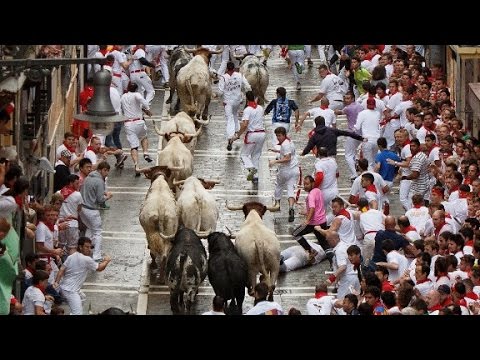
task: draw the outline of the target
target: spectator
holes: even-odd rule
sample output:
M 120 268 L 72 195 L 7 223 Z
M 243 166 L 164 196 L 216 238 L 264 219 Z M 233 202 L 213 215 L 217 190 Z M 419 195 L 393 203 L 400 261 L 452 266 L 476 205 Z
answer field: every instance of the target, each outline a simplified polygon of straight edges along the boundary
M 202 315 L 225 315 L 225 309 L 224 307 L 225 303 L 224 299 L 220 296 L 216 295 L 218 296 L 214 296 L 212 303 L 212 310 L 203 313 Z

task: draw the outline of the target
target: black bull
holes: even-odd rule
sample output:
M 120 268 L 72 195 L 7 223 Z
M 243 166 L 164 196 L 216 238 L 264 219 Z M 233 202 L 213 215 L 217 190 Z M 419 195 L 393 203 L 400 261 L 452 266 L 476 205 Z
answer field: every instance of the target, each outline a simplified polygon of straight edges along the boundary
M 190 313 L 192 305 L 194 302 L 199 286 L 207 276 L 207 255 L 204 247 L 200 239 L 193 230 L 182 227 L 177 231 L 172 249 L 167 259 L 166 270 L 166 276 L 168 285 L 170 289 L 170 300 L 171 308 L 174 313 L 179 313 L 184 304 L 183 296 L 186 294 L 185 309 L 187 313 Z
M 210 283 L 214 290 L 216 295 L 221 296 L 225 302 L 225 309 L 228 300 L 232 300 L 229 307 L 229 314 L 242 314 L 242 306 L 245 295 L 245 289 L 248 285 L 248 268 L 246 262 L 240 257 L 231 240 L 230 236 L 220 232 L 213 232 L 208 237 L 209 260 L 208 261 L 208 275 Z

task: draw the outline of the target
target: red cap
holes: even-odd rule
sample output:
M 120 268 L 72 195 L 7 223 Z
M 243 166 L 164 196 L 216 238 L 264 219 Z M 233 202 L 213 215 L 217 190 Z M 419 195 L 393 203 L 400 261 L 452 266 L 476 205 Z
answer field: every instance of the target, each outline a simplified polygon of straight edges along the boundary
M 376 102 L 374 98 L 368 98 L 367 101 L 367 109 L 373 109 L 371 110 L 375 109 L 376 105 Z

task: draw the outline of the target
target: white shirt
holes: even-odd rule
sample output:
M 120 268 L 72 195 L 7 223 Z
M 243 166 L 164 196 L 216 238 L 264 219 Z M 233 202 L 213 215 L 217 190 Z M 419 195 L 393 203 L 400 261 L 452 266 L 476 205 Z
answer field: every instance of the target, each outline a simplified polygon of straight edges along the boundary
M 338 169 L 336 161 L 333 157 L 327 157 L 323 158 L 317 158 L 315 162 L 315 173 L 322 172 L 324 177 L 322 182 L 319 187 L 322 191 L 325 190 L 338 190 L 337 183 L 337 169 Z
M 376 105 L 374 110 L 378 112 L 379 112 L 381 120 L 382 118 L 383 120 L 383 113 L 386 108 L 385 102 L 382 100 L 374 97 Z M 368 97 L 364 99 L 361 104 L 364 109 L 367 110 L 367 101 Z
M 306 305 L 307 311 L 307 315 L 330 315 L 333 306 L 333 302 L 336 300 L 334 296 L 326 295 L 319 298 L 312 298 L 308 300 Z
M 355 125 L 355 129 L 361 131 L 362 136 L 368 139 L 369 142 L 376 142 L 380 135 L 380 115 L 378 111 L 368 109 L 362 111 L 358 114 L 357 121 Z
M 112 73 L 116 75 L 120 75 L 124 70 L 124 69 L 121 64 L 127 61 L 126 54 L 117 50 L 113 50 L 113 51 L 107 54 L 106 55 L 106 56 L 111 55 L 113 55 L 115 60 L 112 66 Z
M 210 310 L 210 311 L 202 313 L 202 315 L 225 315 L 225 313 L 223 312 L 219 312 L 212 310 Z
M 118 90 L 113 86 L 111 86 L 110 89 L 110 98 L 114 109 L 117 114 L 122 114 L 121 109 L 121 97 Z
M 330 127 L 333 125 L 331 124 L 336 124 L 336 116 L 333 110 L 329 109 L 330 108 L 324 109 L 323 109 L 319 107 L 315 107 L 307 111 L 307 114 L 314 119 L 319 116 L 320 116 L 324 117 L 325 121 L 325 125 L 326 127 Z M 313 123 L 313 127 L 315 128 L 315 123 Z
M 282 306 L 275 302 L 265 301 L 259 301 L 253 308 L 248 311 L 245 315 L 283 315 L 284 313 Z
M 387 263 L 391 263 L 398 264 L 398 269 L 396 270 L 389 269 L 389 280 L 392 284 L 393 283 L 403 275 L 406 269 L 408 269 L 408 261 L 406 257 L 395 250 L 393 250 L 387 254 Z
M 280 147 L 280 158 L 283 159 L 286 155 L 290 154 L 292 159 L 288 162 L 284 163 L 279 163 L 279 169 L 292 169 L 298 167 L 299 162 L 296 153 L 295 147 L 292 141 L 288 139 L 285 139 L 282 143 Z
M 230 104 L 239 104 L 242 100 L 242 87 L 246 91 L 251 90 L 251 87 L 244 75 L 238 72 L 233 72 L 232 75 L 226 73 L 221 76 L 219 80 L 218 91 L 223 97 L 223 102 Z
M 400 126 L 403 127 L 408 123 L 408 119 L 406 117 L 406 110 L 411 107 L 413 107 L 413 104 L 411 100 L 407 100 L 409 101 L 403 101 L 398 105 L 395 108 L 393 112 L 395 114 L 400 116 L 399 120 L 400 122 Z M 391 121 L 395 120 L 396 119 L 392 119 Z
M 347 210 L 346 211 L 351 214 L 350 215 L 350 219 L 343 215 L 338 215 L 334 218 L 337 218 L 341 220 L 341 224 L 337 231 L 338 234 L 341 240 L 349 245 L 352 245 L 356 243 L 356 238 L 354 228 L 354 221 L 355 221 L 351 212 Z
M 44 246 L 48 249 L 53 250 L 54 248 L 54 232 L 51 231 L 44 222 L 40 221 L 37 225 L 35 233 L 35 241 L 38 243 L 43 243 Z
M 135 52 L 133 56 L 133 61 L 131 64 L 129 68 L 130 72 L 134 72 L 140 70 L 144 70 L 145 66 L 140 63 L 139 59 L 142 58 L 146 58 L 146 54 L 144 50 L 140 48 L 138 48 Z
M 40 289 L 32 285 L 26 289 L 22 303 L 23 309 L 23 315 L 35 315 L 35 306 L 39 306 L 43 307 L 45 303 L 45 297 Z
M 343 101 L 343 97 L 342 86 L 343 82 L 337 75 L 330 73 L 322 80 L 320 87 L 319 92 L 324 94 L 331 104 L 337 100 Z
M 71 194 L 64 200 L 60 209 L 59 218 L 65 218 L 68 216 L 73 216 L 78 219 L 79 216 L 78 211 L 78 207 L 83 201 L 80 191 L 76 191 Z M 78 220 L 70 220 L 67 225 L 71 228 L 78 228 Z
M 258 130 L 264 130 L 264 124 L 263 120 L 264 116 L 264 111 L 262 106 L 258 105 L 255 109 L 254 107 L 248 106 L 245 108 L 242 119 L 244 121 L 248 121 L 247 132 L 252 132 Z
M 385 216 L 383 213 L 378 210 L 374 209 L 370 209 L 365 212 L 360 214 L 360 226 L 364 235 L 370 232 L 382 230 L 385 230 L 384 224 L 383 224 Z
M 148 110 L 150 109 L 148 103 L 145 99 L 140 93 L 136 92 L 127 92 L 121 96 L 121 107 L 124 115 L 129 119 L 142 119 L 143 115 L 142 108 Z
M 98 263 L 94 261 L 90 256 L 86 256 L 79 252 L 75 252 L 68 257 L 63 265 L 66 269 L 63 277 L 60 283 L 60 288 L 65 291 L 73 292 L 77 292 L 80 290 L 84 283 L 89 271 L 96 271 L 99 265 Z
M 428 208 L 424 206 L 419 207 L 421 208 L 415 208 L 415 207 L 408 210 L 405 214 L 409 220 L 411 226 L 415 227 L 419 234 L 420 234 L 424 233 L 425 227 L 426 222 L 430 219 L 431 219 Z
M 383 195 L 383 187 L 386 185 L 385 181 L 379 173 L 373 172 L 365 171 L 355 178 L 354 182 L 353 182 L 350 194 L 355 196 L 359 196 L 360 197 L 358 198 L 365 197 L 365 190 L 361 185 L 361 176 L 366 173 L 371 173 L 374 177 L 374 184 L 376 188 L 379 195 Z

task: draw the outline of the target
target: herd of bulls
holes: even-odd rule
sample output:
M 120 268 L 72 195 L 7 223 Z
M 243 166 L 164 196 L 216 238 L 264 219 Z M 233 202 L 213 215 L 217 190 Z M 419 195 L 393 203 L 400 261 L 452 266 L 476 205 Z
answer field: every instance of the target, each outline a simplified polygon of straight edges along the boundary
M 241 314 L 246 287 L 252 296 L 258 273 L 262 273 L 270 289 L 271 299 L 279 271 L 280 245 L 275 233 L 266 227 L 261 218 L 267 210 L 278 211 L 278 208 L 268 208 L 259 202 L 250 202 L 238 207 L 226 206 L 231 210 L 243 210 L 246 218 L 238 233 L 234 235 L 215 231 L 219 214 L 216 199 L 208 190 L 214 187 L 217 182 L 193 177 L 193 155 L 198 136 L 203 126 L 208 124 L 208 106 L 212 92 L 208 67 L 208 50 L 200 48 L 192 59 L 185 61 L 185 56 L 191 57 L 190 53 L 180 47 L 178 52 L 171 55 L 170 67 L 173 71 L 170 102 L 174 103 L 173 91 L 178 91 L 181 112 L 171 111 L 176 115 L 163 125 L 161 130 L 154 127 L 166 144 L 158 155 L 157 166 L 136 170 L 152 181 L 140 211 L 139 220 L 145 232 L 152 259 L 152 268 L 157 268 L 158 281 L 169 285 L 171 309 L 175 313 L 186 311 L 190 314 L 199 286 L 207 276 L 216 294 L 223 297 L 227 306 L 227 300 L 232 300 L 227 309 L 230 313 Z M 208 255 L 202 243 L 201 238 L 208 238 Z

